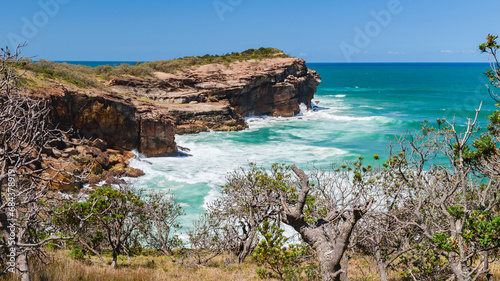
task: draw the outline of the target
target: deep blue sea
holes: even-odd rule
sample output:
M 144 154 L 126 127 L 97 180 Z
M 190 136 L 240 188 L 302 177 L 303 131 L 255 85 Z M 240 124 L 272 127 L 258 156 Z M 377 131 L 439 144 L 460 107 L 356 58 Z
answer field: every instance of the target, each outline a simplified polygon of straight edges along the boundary
M 308 67 L 318 72 L 323 77 L 314 99 L 323 110 L 312 112 L 303 111 L 299 116 L 288 118 L 248 118 L 249 129 L 237 132 L 208 132 L 191 135 L 176 136 L 177 145 L 190 148 L 192 157 L 151 158 L 147 160 L 153 164 L 133 160 L 132 165 L 145 171 L 146 175 L 136 180 L 140 187 L 167 190 L 171 190 L 183 207 L 187 214 L 181 221 L 187 228 L 195 218 L 204 212 L 206 204 L 218 196 L 219 186 L 225 183 L 227 173 L 253 162 L 268 168 L 273 163 L 293 163 L 306 170 L 312 167 L 327 167 L 332 163 L 355 161 L 359 155 L 371 160 L 374 154 L 387 155 L 386 147 L 389 139 L 409 131 L 418 130 L 422 121 L 435 122 L 436 118 L 456 119 L 457 123 L 466 122 L 466 118 L 472 117 L 482 100 L 481 124 L 486 125 L 485 117 L 494 110 L 494 102 L 489 96 L 486 85 L 488 81 L 483 73 L 489 68 L 488 63 L 371 63 L 365 64 L 309 63 Z

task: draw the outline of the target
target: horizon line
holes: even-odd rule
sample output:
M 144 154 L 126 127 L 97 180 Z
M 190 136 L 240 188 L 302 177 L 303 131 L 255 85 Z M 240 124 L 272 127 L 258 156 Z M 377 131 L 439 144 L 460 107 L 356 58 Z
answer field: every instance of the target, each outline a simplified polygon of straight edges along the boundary
M 384 61 L 374 62 L 370 61 L 364 62 L 351 62 L 329 61 L 308 61 L 304 59 L 308 63 L 335 63 L 350 64 L 373 63 L 396 63 L 394 64 L 401 63 L 484 63 L 488 64 L 491 62 L 477 61 L 455 61 L 451 62 L 447 61 L 421 61 L 417 62 L 413 61 L 399 62 Z M 162 61 L 161 59 L 159 60 L 51 60 L 54 62 L 118 62 L 116 63 L 125 62 L 132 62 L 136 63 L 138 62 L 142 63 L 147 62 Z M 164 61 L 169 60 L 168 58 Z M 39 60 L 34 60 L 37 61 Z

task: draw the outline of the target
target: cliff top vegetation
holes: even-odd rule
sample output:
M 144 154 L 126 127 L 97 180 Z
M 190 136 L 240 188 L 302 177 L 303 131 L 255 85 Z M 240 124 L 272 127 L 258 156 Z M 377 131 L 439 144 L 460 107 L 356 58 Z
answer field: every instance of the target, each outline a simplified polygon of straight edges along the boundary
M 152 77 L 154 72 L 158 72 L 175 73 L 181 71 L 185 71 L 191 68 L 209 64 L 219 64 L 228 65 L 234 62 L 253 60 L 260 60 L 272 58 L 290 58 L 291 56 L 276 48 L 266 48 L 262 47 L 258 49 L 249 49 L 242 52 L 234 52 L 222 55 L 187 56 L 182 58 L 147 62 L 138 62 L 133 65 L 125 63 L 114 65 L 104 65 L 93 67 L 64 63 L 59 63 L 41 59 L 37 61 L 26 59 L 20 62 L 20 68 L 33 72 L 36 76 L 70 83 L 82 88 L 94 87 L 98 87 L 102 86 L 100 80 L 108 80 L 114 76 L 130 75 L 140 77 Z

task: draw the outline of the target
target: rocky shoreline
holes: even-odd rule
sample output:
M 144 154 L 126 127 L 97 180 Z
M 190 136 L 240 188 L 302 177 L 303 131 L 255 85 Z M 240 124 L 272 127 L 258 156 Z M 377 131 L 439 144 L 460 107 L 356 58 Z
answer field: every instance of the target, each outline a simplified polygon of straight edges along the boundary
M 64 130 L 75 129 L 86 144 L 54 150 L 47 154 L 47 161 L 56 161 L 70 163 L 69 169 L 79 169 L 91 165 L 91 178 L 86 182 L 92 182 L 110 175 L 140 176 L 141 172 L 128 168 L 128 159 L 134 155 L 129 152 L 134 149 L 149 157 L 180 155 L 175 140 L 175 134 L 195 133 L 212 130 L 217 131 L 233 131 L 248 128 L 244 117 L 265 115 L 270 116 L 293 116 L 300 112 L 300 104 L 305 104 L 309 109 L 316 89 L 321 81 L 319 74 L 307 68 L 304 60 L 293 58 L 276 58 L 256 61 L 248 61 L 234 62 L 229 65 L 213 64 L 205 65 L 175 74 L 156 72 L 154 77 L 141 78 L 132 76 L 116 77 L 106 82 L 102 88 L 84 89 L 54 81 L 35 87 L 33 93 L 48 99 L 51 107 L 53 122 Z M 69 186 L 60 186 L 59 189 L 67 190 Z

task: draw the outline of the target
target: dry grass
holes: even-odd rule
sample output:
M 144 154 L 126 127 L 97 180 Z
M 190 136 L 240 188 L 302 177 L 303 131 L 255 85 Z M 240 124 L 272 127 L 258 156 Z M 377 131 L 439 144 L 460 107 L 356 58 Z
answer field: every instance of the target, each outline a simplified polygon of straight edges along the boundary
M 166 257 L 140 256 L 133 257 L 129 262 L 125 256 L 119 256 L 118 268 L 114 269 L 107 265 L 103 265 L 93 258 L 92 262 L 80 262 L 70 258 L 68 252 L 58 251 L 51 254 L 55 257 L 55 262 L 49 265 L 43 265 L 37 264 L 32 267 L 33 275 L 32 281 L 102 281 L 104 280 L 109 281 L 168 280 L 210 280 L 214 281 L 231 280 L 258 280 L 256 273 L 257 266 L 251 262 L 240 265 L 235 264 L 227 267 L 221 267 L 217 261 L 207 266 L 196 268 L 186 268 L 172 262 Z M 13 281 L 20 280 L 11 274 L 1 277 L 0 280 Z M 107 263 L 111 263 L 111 258 L 105 257 Z
M 81 88 L 104 88 L 103 82 L 107 81 L 116 76 L 130 75 L 138 77 L 154 77 L 156 72 L 174 73 L 187 70 L 191 68 L 209 64 L 219 64 L 228 65 L 233 62 L 251 60 L 261 60 L 271 58 L 287 58 L 291 56 L 285 54 L 280 50 L 273 48 L 260 48 L 258 49 L 250 49 L 239 53 L 235 52 L 223 55 L 217 55 L 191 56 L 168 60 L 137 63 L 133 65 L 125 63 L 113 66 L 109 65 L 104 65 L 93 67 L 64 63 L 58 63 L 41 59 L 36 62 L 29 59 L 24 59 L 19 62 L 18 67 L 24 70 L 30 71 L 40 78 L 50 79 L 69 83 Z
M 259 268 L 250 258 L 242 265 L 234 264 L 221 268 L 221 258 L 206 266 L 195 268 L 186 268 L 172 262 L 166 257 L 140 256 L 133 257 L 129 262 L 125 256 L 119 256 L 118 268 L 114 269 L 109 266 L 111 258 L 105 257 L 107 265 L 103 265 L 95 258 L 90 262 L 79 262 L 69 257 L 69 252 L 65 251 L 52 252 L 55 262 L 49 265 L 35 264 L 32 268 L 34 275 L 32 281 L 84 281 L 128 281 L 149 280 L 153 281 L 170 280 L 222 281 L 229 280 L 260 280 L 256 273 Z M 350 261 L 348 270 L 350 281 L 380 281 L 376 265 L 371 259 L 363 257 L 355 257 Z M 494 280 L 500 280 L 500 262 L 495 262 L 492 266 Z M 19 281 L 13 274 L 1 276 L 0 280 L 11 281 Z M 389 276 L 392 281 L 402 280 L 396 272 Z
M 348 274 L 349 280 L 354 281 L 380 281 L 379 273 L 375 261 L 367 257 L 354 256 L 349 262 L 348 270 Z M 491 271 L 494 276 L 493 280 L 497 281 L 498 280 L 500 281 L 500 262 L 497 261 L 489 265 L 493 271 Z M 398 272 L 390 271 L 388 274 L 388 279 L 391 281 L 399 281 L 404 280 Z M 483 281 L 487 278 L 479 278 L 479 281 Z

